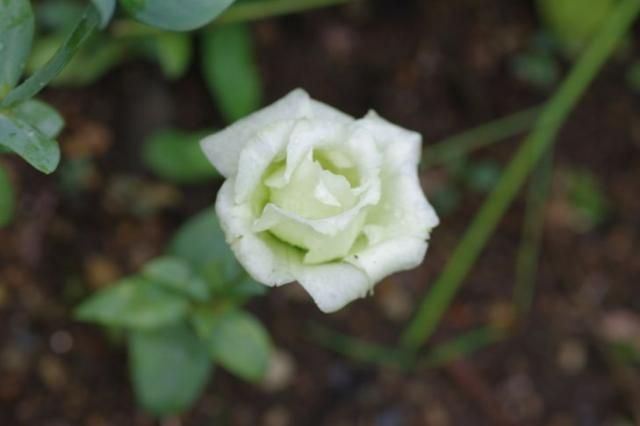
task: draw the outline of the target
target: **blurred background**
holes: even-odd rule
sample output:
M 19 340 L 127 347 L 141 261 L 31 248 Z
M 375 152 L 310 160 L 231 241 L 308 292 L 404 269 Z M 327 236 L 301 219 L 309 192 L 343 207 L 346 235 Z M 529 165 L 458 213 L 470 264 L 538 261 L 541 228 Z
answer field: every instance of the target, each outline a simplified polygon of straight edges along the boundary
M 159 138 L 196 139 L 206 129 L 222 128 L 243 112 L 207 72 L 207 40 L 194 36 L 139 34 L 120 16 L 103 36 L 96 37 L 41 98 L 58 108 L 67 125 L 60 137 L 63 161 L 53 176 L 43 176 L 16 158 L 3 156 L 0 161 L 16 199 L 10 224 L 0 229 L 0 424 L 49 426 L 176 425 L 373 425 L 377 426 L 446 425 L 640 425 L 640 126 L 640 70 L 636 34 L 628 36 L 558 134 L 541 236 L 539 264 L 519 277 L 517 265 L 527 207 L 526 190 L 516 199 L 439 325 L 432 345 L 488 324 L 509 333 L 485 346 L 464 341 L 456 359 L 445 354 L 435 364 L 412 372 L 357 362 L 328 350 L 310 330 L 313 324 L 392 346 L 519 144 L 518 136 L 467 155 L 457 155 L 424 168 L 423 187 L 441 217 L 423 266 L 390 278 L 376 287 L 375 294 L 331 315 L 321 314 L 297 284 L 274 289 L 250 302 L 247 308 L 264 322 L 275 347 L 267 377 L 255 386 L 217 368 L 205 392 L 187 413 L 158 423 L 136 406 L 129 381 L 125 349 L 95 327 L 72 320 L 71 310 L 86 296 L 135 271 L 162 251 L 174 232 L 187 218 L 211 205 L 220 182 L 206 168 L 194 179 L 164 164 L 156 150 L 172 150 L 172 143 L 150 143 Z M 306 89 L 313 97 L 358 117 L 373 109 L 388 120 L 423 134 L 426 160 L 430 146 L 452 135 L 542 103 L 551 96 L 585 42 L 615 1 L 578 1 L 580 7 L 562 6 L 568 1 L 491 0 L 353 1 L 345 5 L 252 22 L 238 43 L 252 46 L 239 61 L 246 68 L 226 70 L 254 90 L 242 98 L 251 106 L 267 105 L 298 86 Z M 33 69 L 47 59 L 77 6 L 71 1 L 37 1 L 38 34 L 30 62 Z M 514 297 L 514 289 L 529 278 L 535 285 L 532 296 Z M 217 48 L 217 58 L 233 57 L 235 51 Z

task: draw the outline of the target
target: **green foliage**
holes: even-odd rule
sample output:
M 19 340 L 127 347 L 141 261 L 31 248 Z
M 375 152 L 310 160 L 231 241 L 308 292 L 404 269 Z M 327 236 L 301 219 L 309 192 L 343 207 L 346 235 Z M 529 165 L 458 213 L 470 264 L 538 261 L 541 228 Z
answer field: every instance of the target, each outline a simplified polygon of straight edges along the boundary
M 175 322 L 184 317 L 188 309 L 188 303 L 186 299 L 181 298 L 154 282 L 138 276 L 134 276 L 124 279 L 98 292 L 79 306 L 75 312 L 76 318 L 83 321 L 94 322 L 107 326 L 124 327 L 134 329 L 147 329 L 164 326 Z
M 211 376 L 212 367 L 207 349 L 188 324 L 181 322 L 158 329 L 132 332 L 129 336 L 129 359 L 130 373 L 137 398 L 147 411 L 158 416 L 177 414 L 189 407 L 201 392 Z
M 105 28 L 113 16 L 116 6 L 116 0 L 91 0 L 94 6 L 98 12 L 100 20 L 100 28 Z
M 163 32 L 155 36 L 142 38 L 144 39 L 133 41 L 140 45 L 139 49 L 151 58 L 157 61 L 166 77 L 170 79 L 176 79 L 183 75 L 187 70 L 190 64 L 192 57 L 192 51 L 191 38 L 188 34 L 172 32 Z
M 552 55 L 545 52 L 534 51 L 521 54 L 515 57 L 512 62 L 512 69 L 516 77 L 529 83 L 536 87 L 543 89 L 549 89 L 553 87 L 559 79 L 560 71 L 558 64 Z
M 194 311 L 192 319 L 198 333 L 206 343 L 211 356 L 224 368 L 242 378 L 249 381 L 257 381 L 263 378 L 269 363 L 271 347 L 268 335 L 266 331 L 259 321 L 249 314 L 240 310 L 232 309 L 218 314 L 211 311 Z
M 627 83 L 630 89 L 636 93 L 640 93 L 640 61 L 636 61 L 628 68 L 626 76 Z
M 269 363 L 271 345 L 266 331 L 255 318 L 239 308 L 240 304 L 257 291 L 247 289 L 252 283 L 231 254 L 213 211 L 209 208 L 186 223 L 177 233 L 166 255 L 152 260 L 143 267 L 139 275 L 130 276 L 96 293 L 77 307 L 75 313 L 77 319 L 125 330 L 128 335 L 131 376 L 138 400 L 147 411 L 159 417 L 181 412 L 193 402 L 205 385 L 214 361 L 245 380 L 256 381 L 262 378 Z
M 14 89 L 8 93 L 6 97 L 0 101 L 0 108 L 6 108 L 30 99 L 42 90 L 48 83 L 54 79 L 96 29 L 99 21 L 99 17 L 94 7 L 90 5 L 69 35 L 50 60 L 41 68 L 30 77 Z
M 202 38 L 202 62 L 205 79 L 210 91 L 217 101 L 222 113 L 227 120 L 232 122 L 254 111 L 262 104 L 262 88 L 260 76 L 255 64 L 251 34 L 247 26 L 243 24 L 221 26 L 212 30 L 204 32 Z
M 180 1 L 172 0 L 156 0 L 152 1 L 136 0 L 121 0 L 120 2 L 129 13 L 142 22 L 155 27 L 173 31 L 189 31 L 203 26 L 211 21 L 221 13 L 235 1 L 233 0 L 184 0 Z
M 13 108 L 13 113 L 16 117 L 32 126 L 46 137 L 52 139 L 56 138 L 64 127 L 64 120 L 60 114 L 52 107 L 43 101 L 32 99 L 19 104 Z
M 83 48 L 76 53 L 58 75 L 48 83 L 52 85 L 81 86 L 93 83 L 100 78 L 126 58 L 127 48 L 126 44 L 117 42 L 103 35 L 95 35 L 91 37 Z M 27 64 L 27 72 L 33 74 L 46 65 L 63 41 L 64 37 L 60 32 L 38 38 L 33 47 L 33 52 Z
M 179 257 L 190 263 L 191 267 L 205 279 L 214 294 L 224 297 L 242 300 L 252 296 L 261 294 L 265 291 L 263 286 L 250 279 L 237 261 L 227 243 L 220 227 L 213 209 L 207 209 L 192 218 L 179 229 L 169 247 L 168 253 L 174 256 Z
M 23 120 L 10 112 L 2 112 L 0 109 L 0 145 L 5 147 L 19 155 L 26 161 L 34 167 L 44 173 L 52 173 L 56 168 L 60 159 L 60 151 L 57 143 Z
M 31 6 L 31 2 L 27 0 L 5 0 L 0 2 L 0 99 L 6 95 L 9 91 L 18 81 L 22 73 L 27 58 L 29 53 L 34 31 L 34 18 Z
M 205 182 L 219 176 L 215 169 L 203 154 L 199 142 L 208 132 L 187 133 L 175 130 L 166 130 L 154 134 L 145 144 L 143 150 L 143 159 L 146 166 L 157 175 L 166 180 L 178 183 L 194 183 Z
M 210 294 L 207 283 L 198 275 L 194 274 L 189 265 L 182 259 L 174 257 L 161 257 L 153 260 L 144 267 L 142 273 L 145 278 L 166 288 L 181 293 L 190 298 L 196 301 L 205 302 L 209 299 Z
M 567 181 L 569 201 L 576 212 L 581 226 L 586 230 L 588 230 L 604 222 L 608 215 L 609 211 L 609 203 L 602 186 L 595 176 L 587 170 L 574 170 L 569 172 Z
M 583 49 L 601 26 L 615 5 L 616 0 L 537 0 L 537 11 L 544 24 L 558 40 L 564 49 L 569 55 L 573 56 Z
M 4 168 L 0 164 L 0 228 L 9 224 L 13 216 L 14 206 L 15 203 L 14 198 L 14 191 L 9 177 Z

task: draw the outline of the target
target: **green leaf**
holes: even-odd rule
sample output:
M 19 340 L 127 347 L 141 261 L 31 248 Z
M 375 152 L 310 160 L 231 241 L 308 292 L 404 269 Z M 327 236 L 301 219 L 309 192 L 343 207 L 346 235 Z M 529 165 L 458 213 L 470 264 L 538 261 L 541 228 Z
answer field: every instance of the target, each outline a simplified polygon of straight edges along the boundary
M 91 0 L 97 11 L 100 17 L 100 28 L 106 27 L 110 21 L 112 17 L 116 7 L 116 0 Z
M 155 47 L 155 55 L 160 65 L 165 76 L 170 79 L 176 79 L 182 76 L 187 70 L 191 61 L 192 56 L 191 39 L 188 34 L 180 33 L 163 33 L 154 37 Z
M 180 296 L 165 289 L 158 285 L 138 276 L 134 276 L 124 279 L 107 288 L 101 290 L 86 300 L 76 308 L 75 313 L 76 318 L 82 321 L 99 323 L 104 325 L 126 327 L 136 329 L 146 329 L 163 326 L 177 321 L 185 316 L 189 305 L 187 300 Z
M 219 176 L 215 169 L 203 154 L 199 141 L 212 131 L 204 132 L 190 133 L 174 130 L 166 130 L 154 134 L 145 144 L 143 150 L 143 158 L 145 165 L 157 175 L 166 180 L 178 183 L 194 183 L 207 181 Z
M 84 86 L 94 82 L 116 66 L 126 57 L 127 44 L 101 34 L 94 34 L 78 52 L 71 58 L 62 71 L 51 80 L 48 84 L 66 86 Z M 57 34 L 39 37 L 34 44 L 27 68 L 27 72 L 33 74 L 46 65 L 49 60 L 55 53 L 64 39 Z
M 13 110 L 14 115 L 39 131 L 48 138 L 53 139 L 57 137 L 64 126 L 64 120 L 60 114 L 52 107 L 43 101 L 32 99 L 17 105 Z
M 226 119 L 232 122 L 254 111 L 262 104 L 262 85 L 259 73 L 254 61 L 252 39 L 248 26 L 241 24 L 225 25 L 203 33 L 202 48 L 202 60 L 204 76 L 210 91 L 216 99 L 222 113 Z
M 0 112 L 0 146 L 4 146 L 17 154 L 34 167 L 44 173 L 50 173 L 54 171 L 59 163 L 60 157 L 60 151 L 57 143 L 53 140 L 47 137 L 38 130 L 16 116 L 11 117 L 5 113 Z
M 8 175 L 2 166 L 0 164 L 0 227 L 8 225 L 12 218 L 15 204 L 13 187 Z
M 209 290 L 206 282 L 192 272 L 189 264 L 179 258 L 173 257 L 160 257 L 146 264 L 142 273 L 144 277 L 151 281 L 167 288 L 181 293 L 198 301 L 205 302 L 209 299 Z
M 172 0 L 156 0 L 152 1 L 138 0 L 120 0 L 122 5 L 138 20 L 149 25 L 168 30 L 177 31 L 189 31 L 200 27 L 210 22 L 235 1 L 233 0 L 184 0 L 180 1 Z
M 129 363 L 131 377 L 137 399 L 148 412 L 158 416 L 165 416 L 177 414 L 187 409 L 202 392 L 212 373 L 212 365 L 205 345 L 187 324 L 180 323 L 158 329 L 145 331 L 133 331 L 129 337 Z
M 30 49 L 34 31 L 34 18 L 31 6 L 31 2 L 27 0 L 4 0 L 0 2 L 0 98 L 4 97 L 15 85 L 18 81 L 24 68 Z
M 260 322 L 254 317 L 246 312 L 239 310 L 229 310 L 219 314 L 210 311 L 198 310 L 193 312 L 192 319 L 199 335 L 207 342 L 210 354 L 220 365 L 229 371 L 246 380 L 255 382 L 263 378 L 269 363 L 271 348 L 269 336 Z
M 94 7 L 90 5 L 74 29 L 52 58 L 45 65 L 26 80 L 7 94 L 5 98 L 0 101 L 0 108 L 6 108 L 22 102 L 33 97 L 47 85 L 52 80 L 56 77 L 82 45 L 96 29 L 99 21 L 99 17 Z

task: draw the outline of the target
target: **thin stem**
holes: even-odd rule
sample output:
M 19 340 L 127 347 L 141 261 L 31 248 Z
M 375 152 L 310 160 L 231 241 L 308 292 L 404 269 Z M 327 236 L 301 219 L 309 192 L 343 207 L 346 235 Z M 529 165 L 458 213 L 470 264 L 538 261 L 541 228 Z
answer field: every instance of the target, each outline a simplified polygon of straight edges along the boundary
M 401 337 L 401 345 L 412 350 L 417 350 L 434 332 L 441 318 L 502 217 L 528 176 L 550 144 L 554 141 L 557 132 L 584 92 L 614 49 L 618 42 L 631 26 L 640 9 L 640 0 L 622 0 L 607 18 L 601 29 L 575 65 L 556 93 L 545 106 L 530 136 L 526 138 L 513 159 L 505 170 L 496 187 L 480 210 L 442 272 L 424 299 L 416 315 Z
M 471 353 L 475 352 L 500 340 L 506 336 L 504 332 L 490 326 L 486 326 L 468 332 L 437 345 L 427 352 L 425 356 L 420 358 L 417 363 L 416 368 L 429 368 L 427 369 L 437 368 L 459 359 Z
M 370 342 L 339 333 L 330 329 L 317 324 L 311 324 L 310 329 L 310 335 L 316 343 L 326 348 L 353 360 L 367 364 L 381 365 L 403 369 L 409 368 L 413 363 L 410 357 L 405 353 L 399 350 Z
M 534 173 L 530 184 L 523 230 L 523 234 L 516 260 L 516 281 L 513 293 L 513 299 L 519 318 L 525 316 L 530 310 L 532 303 L 538 267 L 544 222 L 544 214 L 550 189 L 553 169 L 553 152 L 551 148 L 546 154 Z
M 497 142 L 503 141 L 508 139 L 530 129 L 535 123 L 542 108 L 538 106 L 514 113 L 447 138 L 426 147 L 422 158 L 421 165 L 427 167 L 439 164 Z

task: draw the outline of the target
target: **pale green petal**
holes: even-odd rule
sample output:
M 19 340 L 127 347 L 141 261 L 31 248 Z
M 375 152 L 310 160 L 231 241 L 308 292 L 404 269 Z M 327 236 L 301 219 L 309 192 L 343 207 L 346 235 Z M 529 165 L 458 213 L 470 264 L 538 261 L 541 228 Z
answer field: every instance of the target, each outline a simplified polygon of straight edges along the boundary
M 387 276 L 399 271 L 411 269 L 417 266 L 422 262 L 426 252 L 428 244 L 424 239 L 411 237 L 400 237 L 371 246 L 347 258 L 346 261 L 363 270 L 372 282 L 377 283 Z
M 223 130 L 209 136 L 201 141 L 202 149 L 207 157 L 221 174 L 228 178 L 237 173 L 240 154 L 248 142 L 261 130 L 270 125 L 280 121 L 297 119 L 307 117 L 312 117 L 314 108 L 307 93 L 301 89 L 296 89 L 278 101 L 234 123 Z
M 372 283 L 364 272 L 352 265 L 345 263 L 329 263 L 320 265 L 307 265 L 299 267 L 296 273 L 296 277 L 299 282 L 311 296 L 320 309 L 326 313 L 337 311 L 355 299 L 364 297 L 372 289 Z

